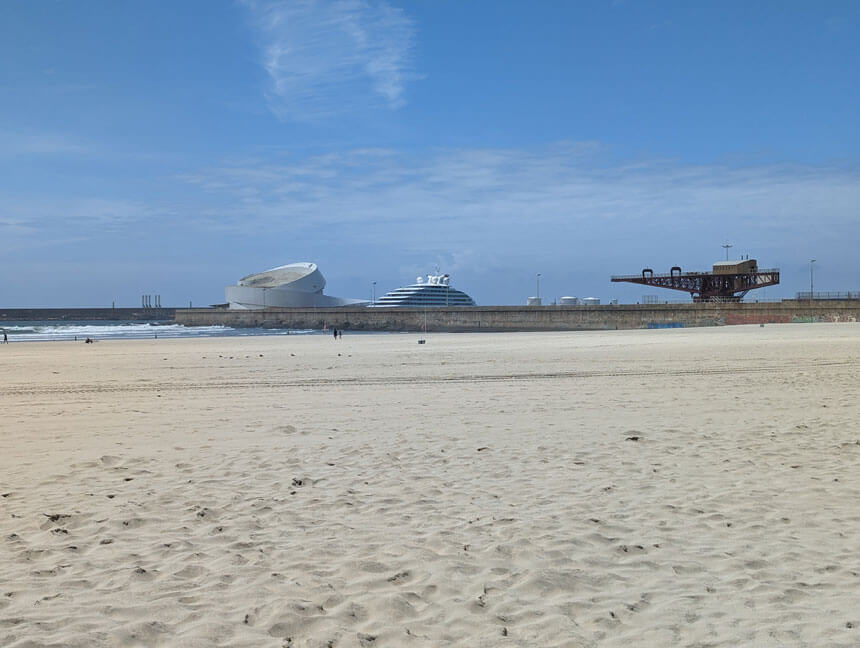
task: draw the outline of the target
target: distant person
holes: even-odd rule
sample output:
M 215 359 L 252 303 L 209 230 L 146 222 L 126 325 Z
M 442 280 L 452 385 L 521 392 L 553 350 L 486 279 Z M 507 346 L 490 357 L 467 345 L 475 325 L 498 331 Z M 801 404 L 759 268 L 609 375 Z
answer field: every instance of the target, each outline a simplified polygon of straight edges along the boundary
M 341 339 L 342 339 L 342 330 L 339 330 L 337 334 L 338 334 L 338 338 Z
M 335 328 L 333 328 L 333 335 L 335 340 L 337 340 L 338 336 L 338 330 Z
M 4 344 L 8 344 L 8 337 L 6 333 L 4 331 L 3 338 L 3 342 Z

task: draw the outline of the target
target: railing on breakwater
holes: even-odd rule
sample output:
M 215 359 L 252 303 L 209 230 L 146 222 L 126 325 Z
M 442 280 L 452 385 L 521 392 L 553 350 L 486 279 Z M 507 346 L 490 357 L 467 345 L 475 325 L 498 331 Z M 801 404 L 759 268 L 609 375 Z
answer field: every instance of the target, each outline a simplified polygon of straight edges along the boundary
M 843 301 L 860 300 L 860 292 L 818 292 L 802 291 L 796 293 L 795 300 Z

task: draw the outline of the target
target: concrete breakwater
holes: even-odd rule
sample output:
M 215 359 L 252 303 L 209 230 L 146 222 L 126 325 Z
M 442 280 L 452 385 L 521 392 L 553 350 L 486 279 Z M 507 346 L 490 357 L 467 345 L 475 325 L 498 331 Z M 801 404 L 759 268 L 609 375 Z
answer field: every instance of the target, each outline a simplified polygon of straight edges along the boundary
M 275 308 L 252 311 L 230 310 L 218 308 L 162 309 L 120 308 L 40 309 L 0 309 L 0 322 L 31 321 L 161 321 L 193 326 L 223 325 L 238 328 L 254 327 L 273 328 L 320 329 L 324 327 L 364 331 L 423 331 L 482 331 L 605 330 L 610 329 L 661 328 L 804 322 L 852 322 L 860 319 L 860 300 L 818 301 L 787 300 L 782 302 L 742 303 L 738 304 L 694 303 L 649 305 L 629 304 L 593 306 L 495 306 L 421 309 L 417 308 L 388 309 L 352 308 Z
M 190 326 L 215 326 L 308 329 L 334 328 L 358 331 L 437 331 L 441 332 L 591 330 L 685 327 L 804 322 L 856 322 L 860 316 L 860 301 L 803 301 L 787 300 L 782 302 L 752 303 L 702 303 L 645 305 L 633 304 L 594 306 L 496 306 L 422 309 L 418 308 L 379 309 L 367 308 L 274 308 L 250 311 L 206 308 L 194 309 L 176 309 L 175 322 Z
M 0 309 L 0 322 L 27 321 L 174 321 L 176 308 L 61 308 L 20 308 L 18 309 Z

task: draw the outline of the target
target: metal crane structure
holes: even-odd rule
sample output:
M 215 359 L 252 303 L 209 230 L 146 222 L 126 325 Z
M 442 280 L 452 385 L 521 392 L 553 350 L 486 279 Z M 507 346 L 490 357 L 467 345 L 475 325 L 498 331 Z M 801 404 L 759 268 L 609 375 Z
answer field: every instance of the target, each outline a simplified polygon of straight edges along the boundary
M 739 302 L 751 290 L 779 284 L 779 269 L 759 269 L 755 259 L 742 259 L 737 261 L 716 262 L 712 272 L 683 272 L 679 266 L 672 267 L 669 274 L 655 274 L 651 268 L 643 268 L 641 275 L 611 276 L 611 282 L 627 282 L 689 292 L 694 302 Z

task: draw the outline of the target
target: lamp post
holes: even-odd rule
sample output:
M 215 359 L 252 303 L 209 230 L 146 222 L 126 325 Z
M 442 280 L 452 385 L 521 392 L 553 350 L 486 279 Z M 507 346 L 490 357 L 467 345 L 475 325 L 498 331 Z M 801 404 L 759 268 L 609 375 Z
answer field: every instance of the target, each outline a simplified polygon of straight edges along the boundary
M 721 246 L 722 247 L 726 250 L 726 261 L 730 260 L 729 259 L 729 249 L 734 246 L 732 245 L 727 243 Z
M 375 304 L 375 287 L 377 283 L 378 282 L 374 281 L 372 283 L 372 304 Z
M 813 265 L 816 259 L 811 259 L 810 262 L 810 300 L 814 299 Z
M 537 273 L 536 278 L 536 296 L 539 300 L 540 296 L 540 281 L 541 273 Z

